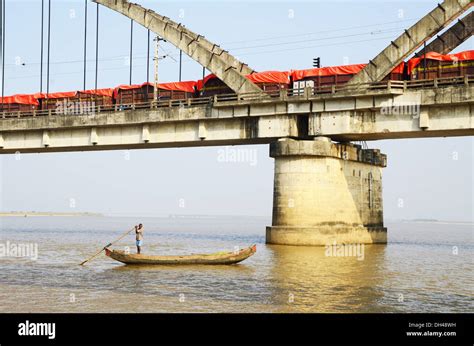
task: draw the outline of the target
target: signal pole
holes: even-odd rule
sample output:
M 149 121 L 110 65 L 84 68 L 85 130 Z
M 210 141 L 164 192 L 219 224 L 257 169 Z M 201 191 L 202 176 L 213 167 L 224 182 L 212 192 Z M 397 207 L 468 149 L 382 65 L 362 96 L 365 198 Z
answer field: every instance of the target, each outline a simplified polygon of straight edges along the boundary
M 316 68 L 320 68 L 321 66 L 320 61 L 320 57 L 316 57 L 318 58 L 313 58 L 313 67 Z
M 179 80 L 181 83 L 182 79 L 182 50 L 180 50 L 179 59 Z

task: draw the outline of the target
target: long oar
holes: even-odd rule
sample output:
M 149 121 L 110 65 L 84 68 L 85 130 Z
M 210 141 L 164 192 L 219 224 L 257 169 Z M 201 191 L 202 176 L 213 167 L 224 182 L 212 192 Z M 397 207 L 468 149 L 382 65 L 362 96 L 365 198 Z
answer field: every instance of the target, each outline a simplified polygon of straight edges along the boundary
M 86 260 L 79 264 L 82 265 L 83 265 L 87 262 L 91 260 L 96 257 L 105 250 L 105 248 L 112 246 L 113 244 L 117 242 L 123 238 L 135 229 L 135 227 L 133 227 L 133 228 L 129 230 L 124 234 L 120 237 L 111 243 L 110 243 L 104 247 L 98 252 Z

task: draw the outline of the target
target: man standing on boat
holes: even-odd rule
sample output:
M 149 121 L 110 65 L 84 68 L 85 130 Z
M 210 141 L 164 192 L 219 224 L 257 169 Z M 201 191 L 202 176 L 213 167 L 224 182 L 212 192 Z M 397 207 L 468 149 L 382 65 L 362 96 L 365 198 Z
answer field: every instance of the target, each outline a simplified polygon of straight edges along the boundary
M 143 240 L 143 233 L 144 229 L 142 224 L 141 223 L 137 226 L 135 226 L 136 239 L 137 253 L 140 254 L 141 252 L 141 248 Z

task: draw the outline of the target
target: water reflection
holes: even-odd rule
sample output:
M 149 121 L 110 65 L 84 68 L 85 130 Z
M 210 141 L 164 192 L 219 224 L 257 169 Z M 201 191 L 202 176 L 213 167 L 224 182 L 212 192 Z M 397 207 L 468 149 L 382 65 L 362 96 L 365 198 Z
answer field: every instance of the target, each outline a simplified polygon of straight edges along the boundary
M 186 292 L 201 296 L 202 300 L 211 299 L 219 299 L 226 300 L 226 294 L 220 295 L 217 293 L 227 290 L 227 294 L 233 291 L 237 294 L 238 288 L 247 283 L 257 274 L 255 268 L 242 264 L 236 265 L 211 265 L 213 266 L 196 265 L 115 265 L 111 268 L 102 271 L 102 275 L 110 281 L 121 283 L 120 291 L 126 291 L 143 294 L 158 294 L 168 296 L 175 296 L 177 292 L 184 293 Z
M 198 271 L 205 273 L 210 273 L 218 275 L 251 275 L 255 270 L 242 263 L 237 265 L 116 265 L 112 268 L 108 268 L 106 272 L 110 271 L 128 273 L 126 274 L 148 271 L 152 272 L 167 273 L 171 272 L 176 273 L 190 273 Z
M 359 261 L 357 257 L 334 257 L 326 256 L 326 249 L 322 247 L 311 247 L 281 246 L 275 245 L 270 247 L 274 262 L 272 269 L 272 274 L 276 283 L 275 292 L 281 301 L 287 301 L 281 310 L 286 311 L 308 311 L 329 312 L 340 311 L 351 312 L 373 311 L 383 294 L 378 288 L 384 286 L 384 278 L 383 274 L 386 249 L 386 245 L 364 245 L 364 259 Z

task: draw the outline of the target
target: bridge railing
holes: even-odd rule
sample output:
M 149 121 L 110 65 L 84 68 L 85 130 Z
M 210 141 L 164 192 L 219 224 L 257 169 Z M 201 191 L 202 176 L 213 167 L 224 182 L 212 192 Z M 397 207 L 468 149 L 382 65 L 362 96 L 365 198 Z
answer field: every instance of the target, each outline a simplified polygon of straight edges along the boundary
M 303 98 L 311 96 L 320 95 L 342 93 L 354 93 L 369 90 L 379 90 L 398 89 L 402 90 L 406 89 L 406 85 L 404 81 L 382 81 L 384 82 L 362 84 L 358 85 L 327 85 L 311 87 L 275 90 L 276 91 L 265 92 L 266 95 L 275 98 L 279 97 L 283 99 L 287 97 Z M 214 96 L 214 101 L 220 102 L 244 100 L 262 100 L 267 99 L 260 93 L 245 93 L 241 94 L 223 94 Z
M 304 100 L 319 96 L 317 95 L 340 94 L 347 95 L 356 94 L 368 91 L 385 91 L 390 92 L 396 90 L 419 89 L 458 85 L 468 85 L 474 82 L 474 75 L 468 75 L 464 76 L 439 78 L 433 79 L 427 79 L 404 81 L 398 81 L 392 80 L 373 83 L 354 85 L 330 85 L 310 87 L 295 89 L 285 89 L 265 91 L 266 97 L 262 96 L 262 93 L 224 94 L 204 97 L 180 99 L 161 100 L 130 104 L 100 105 L 88 107 L 84 113 L 70 113 L 66 110 L 60 111 L 57 109 L 1 112 L 0 117 L 4 119 L 9 118 L 18 118 L 44 116 L 69 115 L 94 115 L 98 113 L 109 112 L 115 112 L 145 109 L 174 108 L 200 106 L 207 106 L 212 107 L 220 104 L 225 105 L 242 101 L 249 102 L 256 101 L 263 102 L 268 101 L 272 102 L 277 99 L 283 102 L 290 100 Z
M 465 75 L 467 76 L 447 77 L 431 79 L 426 79 L 412 80 L 407 82 L 407 88 L 436 88 L 441 86 L 464 85 L 462 84 L 468 85 L 474 81 L 474 75 Z

